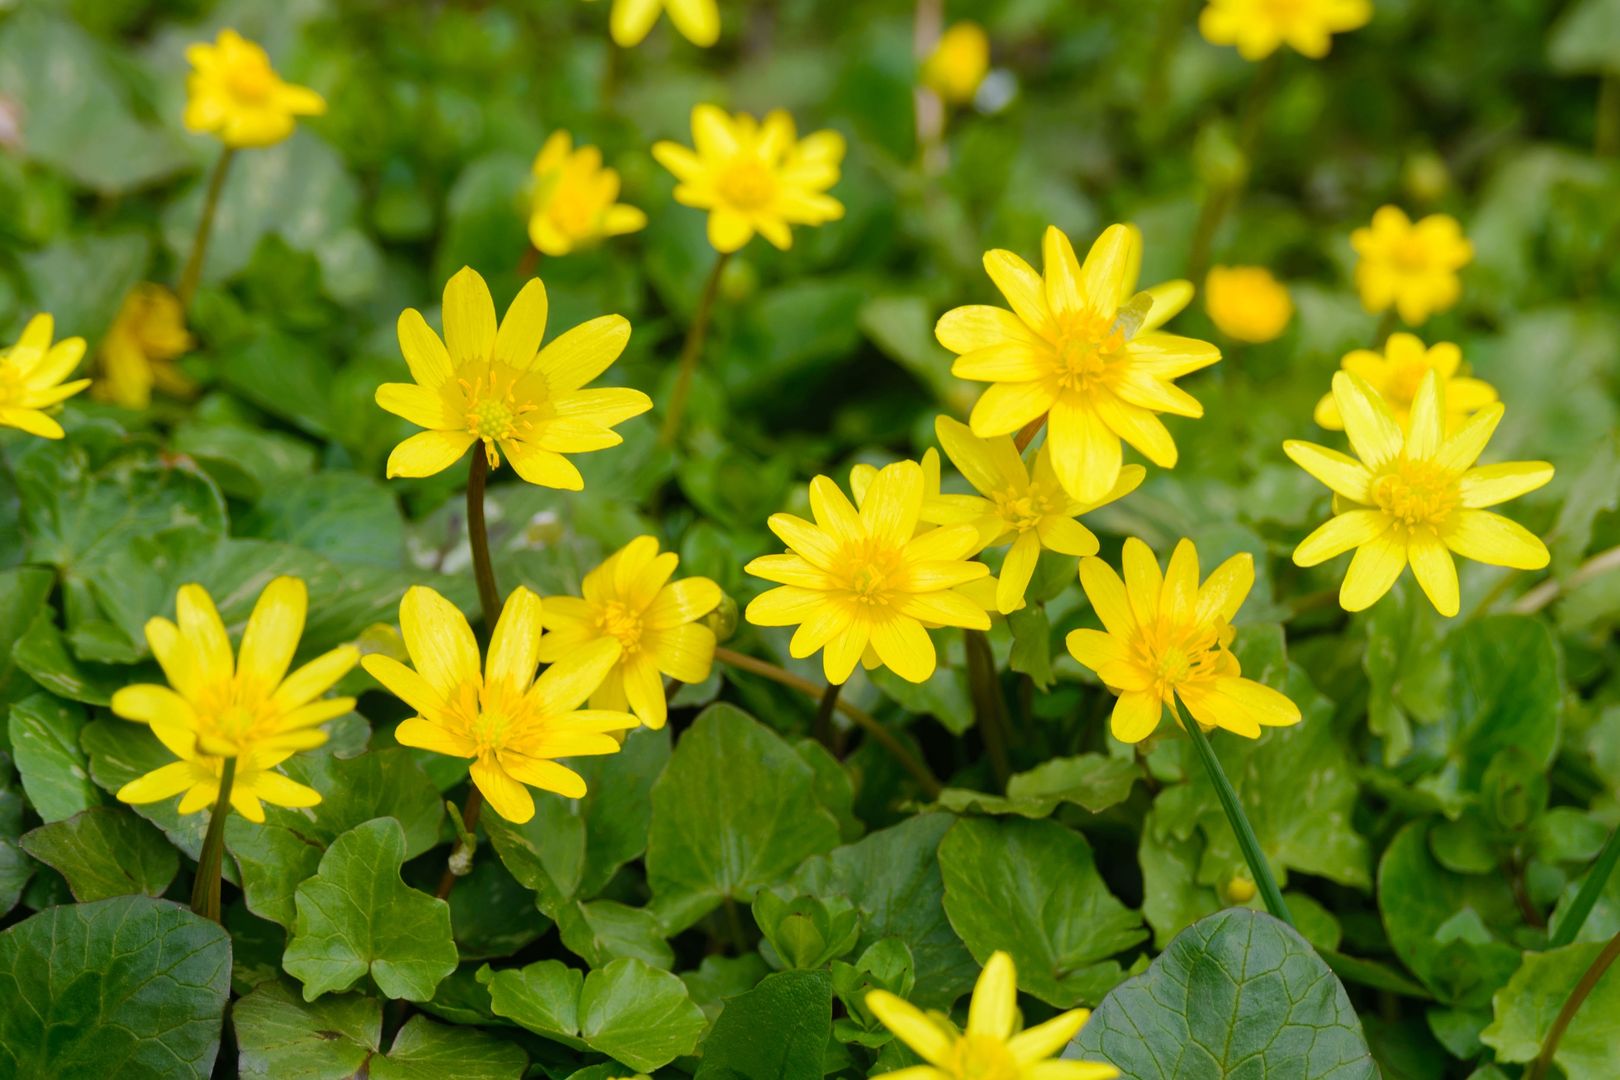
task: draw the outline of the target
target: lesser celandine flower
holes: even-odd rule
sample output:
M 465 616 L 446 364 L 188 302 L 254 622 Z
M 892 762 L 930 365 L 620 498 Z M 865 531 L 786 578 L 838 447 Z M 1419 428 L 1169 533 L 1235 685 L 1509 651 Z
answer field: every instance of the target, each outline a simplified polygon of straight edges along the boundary
M 654 145 L 653 156 L 679 180 L 673 196 L 683 205 L 709 211 L 708 238 L 716 250 L 724 254 L 738 251 L 757 233 L 780 250 L 792 246 L 791 225 L 819 225 L 843 217 L 844 206 L 825 192 L 837 182 L 846 142 L 837 131 L 825 130 L 798 140 L 791 116 L 784 110 L 773 111 L 760 121 L 747 114 L 730 115 L 714 105 L 698 104 L 692 111 L 693 150 L 668 140 Z
M 1015 966 L 1009 954 L 1000 950 L 991 955 L 974 988 L 965 1032 L 957 1029 L 943 1014 L 923 1012 L 900 997 L 883 990 L 873 990 L 865 997 L 866 1005 L 881 1022 L 928 1064 L 880 1074 L 873 1080 L 1109 1080 L 1120 1075 L 1116 1067 L 1102 1063 L 1054 1059 L 1085 1024 L 1091 1012 L 1084 1008 L 1067 1011 L 1035 1027 L 1019 1031 Z
M 188 99 L 184 117 L 185 126 L 193 132 L 214 134 L 229 148 L 261 147 L 279 142 L 292 134 L 296 117 L 319 115 L 325 111 L 325 100 L 311 89 L 284 82 L 275 72 L 264 49 L 230 29 L 221 30 L 213 44 L 197 43 L 187 47 L 186 55 L 194 70 L 188 79 Z
M 65 434 L 61 425 L 44 411 L 82 390 L 91 383 L 88 379 L 63 382 L 83 358 L 85 343 L 81 337 L 71 337 L 52 344 L 54 323 L 51 315 L 42 313 L 30 318 L 16 344 L 0 351 L 0 426 L 13 427 L 44 438 L 59 439 Z
M 601 639 L 578 646 L 536 678 L 542 641 L 542 601 L 528 589 L 518 588 L 507 599 L 493 631 L 482 671 L 477 641 L 462 611 L 431 589 L 417 585 L 408 590 L 400 605 L 401 630 L 415 670 L 391 658 L 375 654 L 364 657 L 364 669 L 418 713 L 398 726 L 394 737 L 404 745 L 471 760 L 470 778 L 498 815 L 519 825 L 533 817 L 533 801 L 525 784 L 577 799 L 587 792 L 583 778 L 554 759 L 616 753 L 622 744 L 611 733 L 637 727 L 636 717 L 621 711 L 580 709 L 619 660 L 621 649 L 616 639 Z
M 634 47 L 646 37 L 662 12 L 667 11 L 677 30 L 692 43 L 700 47 L 710 47 L 719 39 L 720 17 L 716 0 L 613 0 L 610 18 L 610 33 L 615 44 L 625 48 Z
M 397 335 L 414 382 L 380 385 L 375 398 L 381 407 L 427 430 L 398 444 L 387 461 L 388 477 L 419 477 L 435 474 L 457 461 L 476 442 L 481 442 L 491 468 L 499 466 L 502 453 L 525 481 L 547 487 L 581 491 L 584 479 L 564 455 L 599 450 L 622 443 L 612 427 L 651 408 L 651 401 L 642 391 L 626 388 L 584 388 L 618 358 L 630 336 L 630 324 L 620 315 L 602 316 L 567 331 L 541 350 L 548 308 L 544 285 L 536 278 L 525 284 L 497 328 L 494 304 L 484 279 L 465 266 L 446 285 L 443 304 L 444 340 L 431 329 L 416 309 L 406 309 L 400 316 Z
M 547 140 L 531 167 L 534 179 L 528 228 L 531 244 L 544 255 L 561 256 L 606 237 L 636 232 L 644 228 L 648 219 L 641 209 L 616 202 L 621 188 L 618 171 L 603 166 L 601 150 L 593 146 L 573 147 L 571 134 L 557 130 Z
M 1456 219 L 1444 214 L 1432 214 L 1415 223 L 1401 209 L 1387 204 L 1374 213 L 1370 226 L 1354 230 L 1350 242 L 1360 258 L 1355 270 L 1355 281 L 1366 311 L 1375 315 L 1393 307 L 1407 325 L 1417 325 L 1454 304 L 1461 293 L 1458 271 L 1472 260 L 1473 250 Z
M 990 620 L 982 607 L 958 588 L 989 575 L 987 566 L 967 560 L 978 544 L 978 531 L 966 523 L 917 532 L 924 496 L 924 472 L 916 462 L 904 461 L 884 467 L 872 481 L 858 510 L 830 478 L 818 475 L 809 485 L 813 523 L 787 513 L 773 514 L 767 524 L 789 549 L 786 554 L 757 557 L 745 567 L 749 573 L 781 585 L 756 597 L 746 609 L 746 619 L 758 626 L 798 626 L 789 644 L 791 656 L 803 659 L 823 649 L 823 669 L 829 684 L 844 684 L 859 661 L 869 669 L 885 665 L 907 681 L 923 683 L 936 669 L 936 652 L 924 625 L 988 629 Z
M 1200 403 L 1172 384 L 1175 378 L 1217 362 L 1220 350 L 1208 343 L 1161 332 L 1156 329 L 1186 305 L 1193 291 L 1186 281 L 1173 281 L 1132 296 L 1141 259 L 1141 236 L 1134 228 L 1114 224 L 1093 245 L 1082 266 L 1064 232 L 1049 226 L 1043 243 L 1045 278 L 1014 253 L 996 249 L 985 254 L 984 267 L 1013 310 L 975 304 L 948 311 L 935 327 L 939 343 L 959 355 L 951 371 L 958 377 L 993 383 L 980 397 L 970 417 L 973 433 L 982 438 L 1010 434 L 1046 414 L 1052 465 L 1063 487 L 1080 503 L 1098 503 L 1117 485 L 1122 465 L 1122 439 L 1162 468 L 1176 465 L 1177 448 L 1157 413 L 1201 417 Z
M 670 580 L 680 562 L 676 552 L 660 552 L 656 537 L 641 535 L 584 576 L 581 598 L 554 596 L 544 599 L 541 620 L 548 631 L 542 640 L 539 657 L 542 662 L 560 662 L 585 644 L 605 639 L 618 641 L 622 654 L 589 701 L 593 709 L 631 710 L 642 723 L 655 730 L 664 727 L 667 715 L 665 676 L 688 684 L 704 682 L 711 670 L 716 642 L 715 632 L 699 621 L 718 606 L 722 597 L 720 587 L 705 577 Z
M 1415 334 L 1393 333 L 1386 341 L 1383 352 L 1363 349 L 1350 352 L 1341 361 L 1342 369 L 1361 378 L 1381 397 L 1401 428 L 1407 427 L 1415 395 L 1431 370 L 1437 375 L 1445 405 L 1445 425 L 1448 432 L 1456 431 L 1474 412 L 1498 400 L 1495 388 L 1481 380 L 1459 375 L 1462 351 L 1454 344 L 1445 341 L 1428 348 Z M 1330 392 L 1319 401 L 1313 416 L 1319 425 L 1330 430 L 1344 430 L 1344 425 L 1334 394 Z
M 1077 629 L 1067 636 L 1069 652 L 1119 696 L 1111 717 L 1111 733 L 1124 743 L 1137 743 L 1157 729 L 1165 707 L 1183 701 L 1196 722 L 1257 739 L 1263 726 L 1288 726 L 1302 719 L 1298 707 L 1282 693 L 1242 676 L 1239 662 L 1229 649 L 1236 633 L 1230 623 L 1254 583 L 1253 557 L 1245 553 L 1228 558 L 1200 585 L 1199 559 L 1194 544 L 1185 538 L 1178 543 L 1164 572 L 1146 543 L 1131 537 L 1123 547 L 1124 580 L 1100 558 L 1082 560 L 1079 579 L 1105 630 Z
M 1263 59 L 1285 44 L 1306 57 L 1318 59 L 1329 53 L 1332 35 L 1360 28 L 1370 21 L 1373 11 L 1371 0 L 1210 0 L 1198 19 L 1200 32 L 1211 44 L 1236 46 L 1242 58 L 1252 61 Z
M 116 794 L 122 802 L 141 806 L 181 795 L 176 812 L 185 815 L 208 809 L 219 799 L 225 758 L 197 753 L 194 741 L 178 738 L 179 730 L 154 727 L 165 746 L 181 760 L 161 767 L 123 785 Z M 228 796 L 229 805 L 249 821 L 261 824 L 265 819 L 262 803 L 288 808 L 303 808 L 318 805 L 322 799 L 318 791 L 275 771 L 275 767 L 292 755 L 295 751 L 251 749 L 237 756 L 234 777 Z
M 1221 332 L 1234 340 L 1254 344 L 1269 342 L 1281 336 L 1293 315 L 1293 305 L 1287 288 L 1262 266 L 1215 266 L 1208 272 L 1205 284 L 1205 307 L 1210 318 Z
M 1422 380 L 1405 430 L 1376 391 L 1358 376 L 1342 371 L 1334 376 L 1334 394 L 1355 458 L 1305 441 L 1285 442 L 1287 456 L 1335 492 L 1335 516 L 1308 536 L 1293 553 L 1299 566 L 1314 566 L 1351 549 L 1357 549 L 1339 592 L 1343 608 L 1358 612 L 1382 598 L 1409 564 L 1420 586 L 1442 616 L 1455 616 L 1459 609 L 1459 588 L 1453 553 L 1487 564 L 1537 570 L 1549 564 L 1549 554 L 1543 542 L 1517 523 L 1484 509 L 1537 489 L 1552 479 L 1554 468 L 1546 462 L 1514 462 L 1474 467 L 1505 411 L 1500 402 L 1486 405 L 1448 436 L 1445 427 L 1444 387 L 1437 372 L 1431 371 Z
M 933 52 L 924 62 L 921 72 L 922 83 L 950 104 L 965 105 L 972 102 L 990 67 L 990 41 L 983 27 L 972 21 L 963 21 L 952 25 L 942 34 Z
M 118 314 L 98 348 L 100 375 L 91 390 L 93 396 L 134 410 L 148 407 L 154 388 L 175 396 L 189 395 L 196 386 L 173 362 L 192 348 L 195 342 L 185 326 L 183 309 L 174 293 L 159 284 L 141 283 L 126 296 Z

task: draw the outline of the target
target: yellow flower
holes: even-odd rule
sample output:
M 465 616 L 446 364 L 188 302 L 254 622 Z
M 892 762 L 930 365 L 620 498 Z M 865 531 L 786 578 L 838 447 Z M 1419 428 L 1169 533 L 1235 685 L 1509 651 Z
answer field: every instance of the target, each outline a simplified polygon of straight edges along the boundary
M 59 423 L 42 411 L 81 391 L 91 383 L 89 379 L 61 382 L 80 362 L 86 349 L 84 340 L 76 336 L 52 344 L 54 325 L 51 315 L 42 313 L 30 319 L 16 343 L 8 349 L 0 349 L 0 426 L 13 427 L 44 438 L 59 439 L 65 435 Z
M 1205 304 L 1208 315 L 1222 333 L 1237 341 L 1258 344 L 1275 340 L 1284 332 L 1293 314 L 1293 306 L 1288 290 L 1265 267 L 1251 266 L 1226 267 L 1217 265 L 1211 269 L 1206 278 Z
M 677 30 L 693 44 L 705 48 L 713 45 L 719 38 L 720 18 L 716 0 L 613 0 L 610 22 L 610 33 L 614 43 L 623 48 L 634 47 L 646 37 L 662 11 L 666 10 Z
M 936 652 L 924 625 L 989 629 L 984 608 L 957 588 L 989 574 L 984 564 L 966 561 L 979 542 L 976 529 L 963 523 L 917 533 L 926 485 L 919 464 L 905 460 L 879 470 L 858 510 L 828 476 L 817 476 L 809 485 L 813 523 L 783 512 L 771 516 L 767 524 L 789 549 L 788 553 L 755 558 L 745 567 L 750 574 L 780 584 L 755 598 L 746 609 L 746 619 L 758 626 L 798 626 L 788 648 L 796 659 L 824 649 L 823 668 L 829 683 L 844 684 L 859 660 L 869 669 L 884 665 L 909 682 L 924 682 L 936 668 Z
M 235 658 L 226 628 L 208 592 L 197 584 L 183 585 L 177 593 L 175 622 L 156 616 L 145 624 L 146 639 L 170 686 L 140 683 L 116 691 L 110 703 L 114 714 L 145 724 L 181 758 L 238 756 L 256 750 L 271 760 L 259 762 L 266 769 L 293 752 L 323 745 L 329 736 L 318 726 L 353 709 L 353 697 L 320 697 L 355 665 L 360 655 L 353 645 L 340 646 L 287 674 L 304 627 L 307 608 L 307 586 L 298 578 L 277 577 L 264 588 L 245 627 Z
M 622 711 L 629 708 L 644 725 L 657 730 L 665 725 L 667 713 L 664 676 L 689 684 L 703 682 L 710 674 L 716 642 L 715 632 L 699 621 L 720 604 L 722 593 L 714 582 L 702 576 L 669 582 L 680 561 L 674 552 L 659 553 L 659 542 L 652 536 L 639 536 L 584 576 L 581 597 L 557 596 L 545 598 L 541 620 L 548 632 L 542 640 L 539 657 L 542 662 L 561 662 L 585 644 L 606 639 L 618 641 L 623 651 L 589 702 L 593 708 Z
M 1452 553 L 1487 564 L 1537 570 L 1549 564 L 1549 553 L 1541 540 L 1513 521 L 1485 509 L 1539 488 L 1552 479 L 1554 468 L 1546 462 L 1516 462 L 1474 466 L 1505 411 L 1499 402 L 1483 407 L 1448 437 L 1445 428 L 1444 390 L 1438 372 L 1430 370 L 1419 387 L 1405 431 L 1378 393 L 1360 377 L 1343 371 L 1334 375 L 1334 394 L 1355 458 L 1305 441 L 1285 441 L 1284 450 L 1295 463 L 1335 492 L 1335 515 L 1295 548 L 1294 563 L 1312 567 L 1355 547 L 1356 551 L 1340 590 L 1340 603 L 1348 611 L 1364 610 L 1384 595 L 1409 563 L 1420 586 L 1442 616 L 1455 616 L 1459 609 L 1458 579 Z
M 1063 487 L 1080 503 L 1097 504 L 1117 485 L 1122 465 L 1122 438 L 1160 467 L 1173 467 L 1178 459 L 1175 445 L 1157 412 L 1199 418 L 1203 408 L 1171 380 L 1217 362 L 1220 350 L 1208 343 L 1160 332 L 1156 329 L 1184 307 L 1193 294 L 1191 284 L 1176 280 L 1132 296 L 1141 261 L 1141 235 L 1132 227 L 1114 224 L 1094 243 L 1082 267 L 1065 233 L 1049 226 L 1044 239 L 1045 278 L 1012 252 L 994 249 L 983 257 L 986 270 L 1013 310 L 977 304 L 948 311 L 935 327 L 939 343 L 959 356 L 951 370 L 956 377 L 993 383 L 980 397 L 970 417 L 973 433 L 982 438 L 1010 434 L 1046 413 L 1052 463 Z
M 1371 20 L 1373 9 L 1370 0 L 1210 0 L 1200 14 L 1199 28 L 1205 39 L 1214 45 L 1235 45 L 1243 58 L 1252 61 L 1263 59 L 1285 43 L 1307 58 L 1319 59 L 1329 52 L 1332 34 L 1358 29 Z
M 990 58 L 990 41 L 982 26 L 972 21 L 963 21 L 952 25 L 941 36 L 934 51 L 923 64 L 921 75 L 923 84 L 934 91 L 945 101 L 957 105 L 964 105 L 972 101 L 989 70 Z
M 526 283 L 497 329 L 493 300 L 482 277 L 466 266 L 446 284 L 443 303 L 444 337 L 442 341 L 416 309 L 405 309 L 397 323 L 400 345 L 414 382 L 380 385 L 375 397 L 379 406 L 427 430 L 396 445 L 387 462 L 388 477 L 420 477 L 435 474 L 457 461 L 472 443 L 482 440 L 491 468 L 499 466 L 502 451 L 524 481 L 547 487 L 581 491 L 584 479 L 563 454 L 601 450 L 623 442 L 611 427 L 650 409 L 651 401 L 642 391 L 626 388 L 582 389 L 616 360 L 630 337 L 630 324 L 620 315 L 602 316 L 567 331 L 541 350 L 548 310 L 546 292 L 539 278 Z
M 1198 551 L 1189 539 L 1180 540 L 1164 573 L 1149 547 L 1133 537 L 1123 545 L 1124 580 L 1100 558 L 1082 560 L 1079 579 L 1105 630 L 1077 629 L 1067 636 L 1069 653 L 1119 695 L 1111 717 L 1111 734 L 1124 743 L 1137 743 L 1156 730 L 1165 706 L 1173 708 L 1178 697 L 1198 723 L 1257 739 L 1263 726 L 1286 726 L 1300 722 L 1301 712 L 1289 698 L 1274 689 L 1242 677 L 1239 662 L 1228 649 L 1236 633 L 1230 623 L 1254 583 L 1253 557 L 1245 553 L 1228 558 L 1200 585 Z
M 1394 332 L 1387 340 L 1383 354 L 1370 350 L 1354 350 L 1341 360 L 1342 369 L 1361 378 L 1382 398 L 1399 425 L 1406 428 L 1417 391 L 1430 370 L 1437 374 L 1446 408 L 1445 423 L 1447 432 L 1454 432 L 1474 413 L 1498 399 L 1495 388 L 1481 380 L 1457 375 L 1461 362 L 1461 351 L 1455 344 L 1443 342 L 1427 348 L 1415 335 Z M 1330 430 L 1344 430 L 1344 425 L 1334 395 L 1330 392 L 1319 401 L 1313 418 L 1319 425 Z
M 1398 207 L 1384 206 L 1374 213 L 1370 227 L 1356 228 L 1350 240 L 1359 257 L 1354 278 L 1365 309 L 1374 315 L 1394 307 L 1403 321 L 1412 326 L 1453 305 L 1460 295 L 1459 270 L 1473 259 L 1473 248 L 1456 219 L 1444 214 L 1431 215 L 1414 224 Z
M 196 386 L 173 362 L 196 344 L 185 327 L 183 310 L 176 296 L 161 284 L 140 283 L 126 296 L 116 318 L 102 342 L 98 352 L 101 376 L 92 389 L 93 396 L 134 410 L 148 407 L 154 386 L 173 396 L 187 396 Z
M 730 116 L 714 105 L 700 104 L 693 108 L 691 123 L 695 150 L 667 140 L 654 145 L 653 156 L 676 177 L 675 200 L 686 206 L 709 210 L 708 237 L 715 250 L 727 254 L 741 249 L 757 232 L 778 249 L 791 247 L 791 225 L 818 225 L 843 217 L 844 206 L 825 192 L 837 182 L 846 142 L 838 132 L 825 129 L 798 141 L 792 117 L 784 110 L 771 111 L 761 123 L 747 113 Z
M 648 219 L 642 210 L 616 201 L 620 191 L 620 177 L 616 170 L 603 167 L 601 151 L 592 145 L 573 150 L 571 135 L 565 131 L 556 131 L 548 139 L 532 165 L 534 183 L 529 222 L 529 238 L 536 249 L 549 256 L 562 256 L 605 237 L 637 232 L 645 227 Z
M 1109 1064 L 1054 1059 L 1085 1024 L 1091 1012 L 1084 1008 L 1067 1011 L 1033 1028 L 1019 1031 L 1015 964 L 1006 952 L 993 953 L 978 979 L 970 1002 L 967 1029 L 961 1032 L 941 1013 L 925 1013 L 901 998 L 884 990 L 873 990 L 865 997 L 867 1007 L 889 1030 L 929 1064 L 876 1075 L 872 1080 L 1109 1080 L 1120 1075 L 1118 1069 Z
M 160 801 L 183 793 L 177 812 L 183 815 L 207 809 L 217 802 L 225 758 L 198 754 L 193 743 L 164 739 L 166 746 L 182 760 L 161 767 L 123 785 L 116 794 L 120 800 L 135 806 Z M 292 754 L 292 750 L 269 751 L 251 748 L 238 755 L 229 804 L 246 819 L 260 824 L 266 819 L 260 801 L 287 808 L 307 808 L 321 803 L 320 792 L 273 770 Z M 175 729 L 154 728 L 161 738 L 175 733 Z
M 1146 475 L 1140 465 L 1124 466 L 1115 487 L 1098 504 L 1081 504 L 1063 490 L 1051 465 L 1049 448 L 1043 445 L 1036 454 L 1033 478 L 1009 435 L 987 440 L 975 437 L 968 426 L 944 415 L 936 418 L 936 433 L 949 459 L 982 496 L 947 496 L 924 505 L 922 517 L 943 525 L 969 519 L 978 529 L 981 549 L 1009 540 L 1013 541 L 1002 565 L 996 595 L 996 610 L 1005 614 L 1023 607 L 1025 593 L 1042 548 L 1066 555 L 1087 557 L 1098 552 L 1098 538 L 1074 518 L 1136 490 Z
M 418 713 L 398 726 L 394 734 L 400 744 L 471 760 L 471 779 L 498 815 L 519 825 L 531 819 L 535 807 L 525 784 L 577 799 L 587 792 L 583 779 L 554 758 L 617 753 L 621 744 L 611 733 L 637 727 L 637 718 L 621 711 L 579 709 L 619 660 L 621 649 L 616 639 L 601 639 L 582 645 L 535 678 L 542 641 L 542 601 L 522 587 L 510 594 L 493 631 L 482 675 L 477 642 L 463 613 L 430 588 L 415 586 L 407 591 L 400 606 L 401 629 L 415 670 L 385 656 L 367 655 L 362 662 L 367 672 Z
M 281 141 L 293 133 L 296 116 L 315 116 L 325 112 L 325 100 L 311 89 L 284 82 L 275 72 L 264 49 L 230 29 L 221 30 L 214 44 L 196 43 L 187 47 L 186 55 L 194 70 L 188 78 L 188 97 L 183 124 L 192 132 L 216 134 L 229 148 L 264 147 Z

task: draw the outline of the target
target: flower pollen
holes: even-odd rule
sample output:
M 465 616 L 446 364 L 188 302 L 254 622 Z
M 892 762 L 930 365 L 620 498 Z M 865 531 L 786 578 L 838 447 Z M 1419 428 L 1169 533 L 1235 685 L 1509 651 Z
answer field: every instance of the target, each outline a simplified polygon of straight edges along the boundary
M 1434 531 L 1444 524 L 1460 503 L 1455 473 L 1429 461 L 1402 458 L 1393 462 L 1389 470 L 1374 479 L 1370 489 L 1373 503 L 1393 520 L 1395 526 L 1409 533 L 1421 530 Z
M 724 199 L 736 208 L 743 210 L 754 210 L 768 205 L 775 196 L 776 182 L 772 172 L 764 164 L 754 157 L 740 157 L 721 173 L 717 180 L 717 188 Z

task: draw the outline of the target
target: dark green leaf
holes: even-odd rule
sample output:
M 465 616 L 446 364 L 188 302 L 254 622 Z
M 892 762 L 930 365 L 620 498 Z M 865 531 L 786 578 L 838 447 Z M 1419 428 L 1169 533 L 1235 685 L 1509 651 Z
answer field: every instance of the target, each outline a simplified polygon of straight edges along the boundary
M 9 721 L 10 743 L 24 790 L 35 811 L 47 823 L 61 821 L 102 802 L 101 794 L 89 776 L 85 755 L 79 744 L 80 732 L 84 724 L 83 710 L 75 704 L 62 701 L 47 694 L 35 694 L 12 706 Z
M 820 1080 L 824 1073 L 824 1058 L 831 1033 L 832 980 L 825 971 L 790 971 L 767 976 L 756 988 L 727 1000 L 720 1016 L 703 1042 L 701 1064 L 696 1074 L 697 1080 Z
M 162 895 L 179 870 L 178 856 L 159 831 L 123 806 L 92 806 L 67 819 L 32 830 L 22 838 L 22 846 L 29 854 L 61 873 L 78 901 L 87 902 L 131 894 Z

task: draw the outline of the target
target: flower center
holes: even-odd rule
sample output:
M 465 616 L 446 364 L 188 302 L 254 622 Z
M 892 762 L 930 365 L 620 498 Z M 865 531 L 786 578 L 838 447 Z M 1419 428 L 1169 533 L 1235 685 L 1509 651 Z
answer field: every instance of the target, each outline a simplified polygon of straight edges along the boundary
M 471 733 L 479 757 L 501 749 L 505 746 L 507 732 L 511 722 L 509 717 L 502 711 L 479 711 L 474 720 Z
M 1398 267 L 1410 273 L 1424 272 L 1429 268 L 1430 260 L 1428 247 L 1414 231 L 1399 241 L 1394 250 L 1394 260 Z
M 843 581 L 845 588 L 857 604 L 874 607 L 887 607 L 892 601 L 891 593 L 902 568 L 898 553 L 892 549 L 878 546 L 872 540 L 864 540 L 845 547 L 835 565 L 835 576 Z
M 518 376 L 514 374 L 503 381 L 498 370 L 492 366 L 487 376 L 475 380 L 457 379 L 465 395 L 465 421 L 469 433 L 483 440 L 491 467 L 499 466 L 499 456 L 494 445 L 500 440 L 523 437 L 531 431 L 533 422 L 525 417 L 540 407 L 532 402 L 521 400 L 515 390 Z
M 1274 24 L 1291 24 L 1301 16 L 1304 5 L 1304 0 L 1265 0 L 1264 5 L 1267 16 Z
M 1021 1067 L 1003 1040 L 984 1035 L 968 1033 L 961 1036 L 955 1044 L 948 1068 L 957 1080 L 1018 1080 L 1022 1073 Z
M 267 65 L 250 62 L 238 62 L 231 67 L 226 76 L 226 80 L 232 94 L 240 100 L 253 103 L 261 102 L 268 97 L 274 86 L 274 74 Z
M 619 641 L 626 656 L 630 656 L 641 648 L 642 625 L 641 614 L 619 601 L 609 601 L 602 605 L 598 617 L 598 625 L 602 633 Z
M 996 493 L 992 498 L 997 512 L 1009 528 L 1022 532 L 1035 528 L 1043 516 L 1049 512 L 1047 498 L 1033 489 L 1021 493 L 1008 489 Z
M 600 217 L 601 206 L 584 185 L 570 185 L 564 184 L 553 198 L 549 211 L 551 218 L 560 230 L 572 236 L 583 237 L 594 234 Z
M 1090 316 L 1079 316 L 1061 326 L 1055 348 L 1056 372 L 1060 389 L 1083 392 L 1094 388 L 1126 342 L 1125 331 L 1113 321 Z
M 1443 525 L 1459 504 L 1455 474 L 1431 462 L 1400 459 L 1393 463 L 1388 471 L 1376 478 L 1371 486 L 1372 502 L 1399 526 L 1407 530 L 1436 529 Z
M 1200 625 L 1167 623 L 1162 619 L 1144 627 L 1136 646 L 1138 663 L 1153 674 L 1155 691 L 1162 697 L 1167 696 L 1181 685 L 1206 679 L 1218 674 L 1227 662 L 1226 646 L 1231 640 L 1231 627 L 1223 622 Z
M 1384 396 L 1394 403 L 1409 408 L 1424 378 L 1430 369 L 1426 363 L 1420 362 L 1399 364 L 1390 375 L 1384 390 Z
M 768 204 L 774 196 L 776 187 L 775 179 L 770 170 L 757 159 L 749 157 L 735 159 L 720 176 L 717 185 L 719 192 L 726 201 L 739 210 L 757 210 Z

